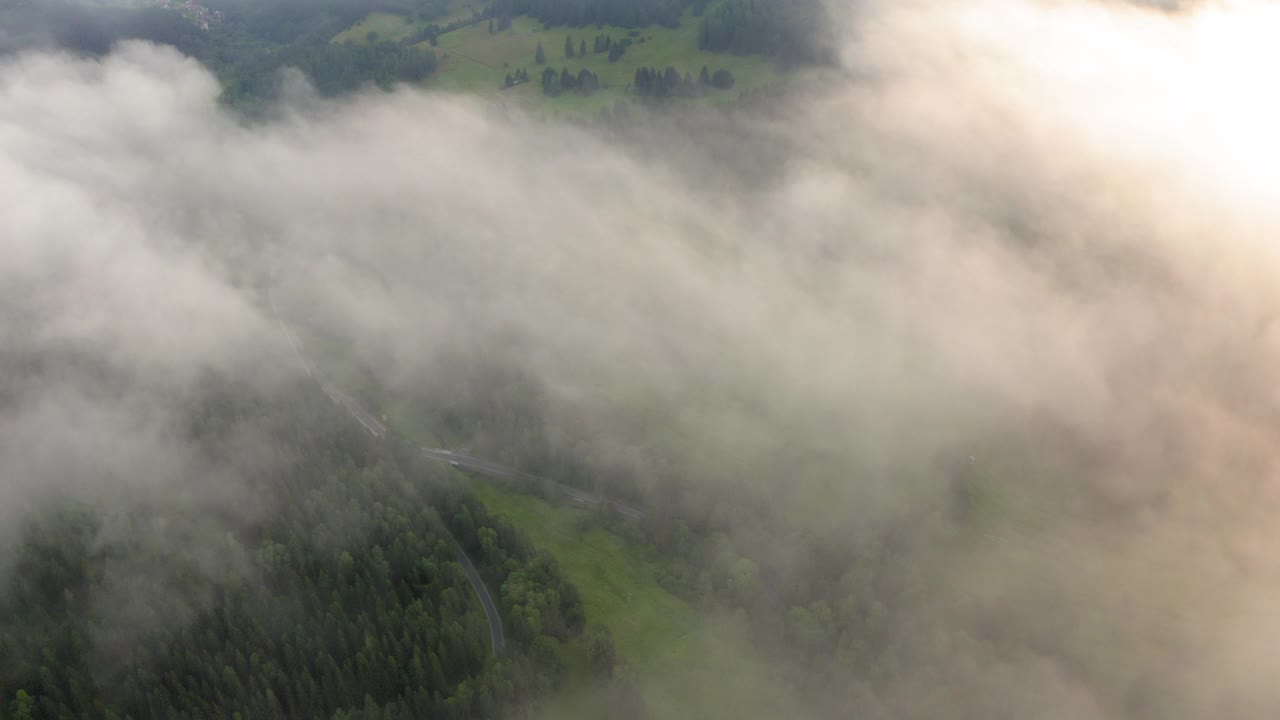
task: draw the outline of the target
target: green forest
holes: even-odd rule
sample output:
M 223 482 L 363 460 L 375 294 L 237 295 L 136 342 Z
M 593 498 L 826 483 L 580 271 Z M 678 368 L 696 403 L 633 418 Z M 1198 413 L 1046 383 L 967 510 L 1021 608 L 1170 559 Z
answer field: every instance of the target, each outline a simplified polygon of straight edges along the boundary
M 249 480 L 236 504 L 268 509 L 254 520 L 213 516 L 200 504 L 140 496 L 103 503 L 54 501 L 28 516 L 13 566 L 0 589 L 0 716 L 16 719 L 192 717 L 263 718 L 457 718 L 518 716 L 563 681 L 562 646 L 586 628 L 581 600 L 550 557 L 531 546 L 510 524 L 490 516 L 445 467 L 427 465 L 405 446 L 377 442 L 309 384 L 266 395 L 230 380 L 209 380 L 187 411 L 186 437 L 215 463 L 234 456 L 230 442 L 248 429 L 269 439 L 273 454 L 268 467 L 237 467 Z M 508 643 L 496 654 L 482 607 L 459 560 L 464 547 L 501 609 Z M 613 653 L 607 631 L 597 630 L 593 641 L 606 678 L 612 671 Z

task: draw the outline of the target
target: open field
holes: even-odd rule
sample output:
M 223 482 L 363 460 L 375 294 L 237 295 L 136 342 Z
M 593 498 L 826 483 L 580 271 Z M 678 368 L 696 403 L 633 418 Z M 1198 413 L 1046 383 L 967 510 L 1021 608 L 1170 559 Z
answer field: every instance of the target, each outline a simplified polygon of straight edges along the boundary
M 376 33 L 379 39 L 389 41 L 398 41 L 410 35 L 417 29 L 415 24 L 410 22 L 404 17 L 397 14 L 382 12 L 372 12 L 361 21 L 334 37 L 333 42 L 341 43 L 350 40 L 357 43 L 366 43 L 370 32 Z
M 589 623 L 600 622 L 611 628 L 618 651 L 634 672 L 653 717 L 735 718 L 745 716 L 771 716 L 770 708 L 781 710 L 781 691 L 772 685 L 767 667 L 753 660 L 755 654 L 747 641 L 745 620 L 737 617 L 712 617 L 693 608 L 658 585 L 656 576 L 659 560 L 615 534 L 599 528 L 583 529 L 579 523 L 586 511 L 553 504 L 532 496 L 514 493 L 498 484 L 476 479 L 475 492 L 492 512 L 506 516 L 539 547 L 549 550 L 581 593 Z M 596 713 L 599 700 L 583 690 L 580 681 L 546 702 L 542 710 L 542 718 L 574 718 Z
M 456 0 L 453 10 L 448 14 L 442 17 L 430 20 L 428 24 L 434 23 L 444 27 L 453 22 L 466 19 L 471 17 L 475 14 L 481 13 L 486 9 L 487 3 L 470 0 Z
M 332 38 L 332 42 L 341 43 L 349 40 L 358 44 L 367 42 L 369 32 L 376 32 L 380 40 L 397 42 L 432 24 L 443 27 L 452 22 L 472 17 L 473 11 L 478 12 L 484 10 L 484 4 L 467 0 L 457 0 L 450 13 L 444 16 L 430 19 L 413 21 L 399 14 L 386 12 L 372 12 L 361 21 Z
M 635 101 L 626 91 L 638 67 L 674 68 L 697 79 L 701 68 L 730 70 L 737 83 L 729 90 L 712 90 L 703 100 L 715 104 L 728 103 L 771 82 L 779 74 L 769 57 L 705 52 L 697 48 L 699 19 L 688 13 L 678 28 L 651 27 L 631 30 L 614 26 L 548 29 L 538 20 L 525 16 L 514 19 L 510 29 L 490 34 L 488 20 L 440 35 L 435 49 L 440 61 L 439 69 L 425 82 L 428 88 L 478 94 L 561 115 L 593 115 L 622 101 Z M 377 11 L 335 37 L 334 42 L 365 42 L 370 31 L 385 40 L 402 40 L 429 23 Z M 588 97 L 570 91 L 552 99 L 541 93 L 540 76 L 544 68 L 567 69 L 575 75 L 584 68 L 599 76 L 602 90 Z M 609 62 L 607 53 L 593 53 L 595 36 L 610 36 L 616 42 L 630 37 L 632 44 L 617 62 Z M 482 9 L 484 5 L 460 0 L 451 15 L 429 21 L 442 26 L 455 19 L 470 17 L 473 8 Z M 506 74 L 525 68 L 530 76 L 529 84 L 503 89 Z M 535 52 L 541 42 L 548 60 L 544 66 L 536 65 Z M 566 58 L 564 50 L 565 36 L 572 36 L 575 58 Z M 587 43 L 587 56 L 577 54 L 583 40 Z
M 508 89 L 522 101 L 543 98 L 538 80 L 544 67 L 567 68 L 575 75 L 584 68 L 599 76 L 603 89 L 589 97 L 570 92 L 549 101 L 554 110 L 574 113 L 595 112 L 631 97 L 625 93 L 638 67 L 675 68 L 696 78 L 704 65 L 712 72 L 723 67 L 733 73 L 737 81 L 732 90 L 712 91 L 708 98 L 712 103 L 735 100 L 740 94 L 760 88 L 777 76 L 772 61 L 762 56 L 739 56 L 701 51 L 697 46 L 698 19 L 687 14 L 679 28 L 653 27 L 633 31 L 614 26 L 546 29 L 540 21 L 527 17 L 516 18 L 509 30 L 491 34 L 485 22 L 439 36 L 437 51 L 442 64 L 427 86 L 441 89 L 474 92 L 500 93 L 505 74 L 524 67 L 532 78 L 529 86 Z M 633 43 L 617 62 L 610 63 L 607 54 L 591 52 L 596 35 L 610 35 L 616 42 L 631 36 Z M 576 50 L 573 59 L 564 55 L 564 37 L 571 36 Z M 541 42 L 548 60 L 545 66 L 535 64 L 536 47 Z M 577 53 L 584 39 L 588 46 L 585 58 Z

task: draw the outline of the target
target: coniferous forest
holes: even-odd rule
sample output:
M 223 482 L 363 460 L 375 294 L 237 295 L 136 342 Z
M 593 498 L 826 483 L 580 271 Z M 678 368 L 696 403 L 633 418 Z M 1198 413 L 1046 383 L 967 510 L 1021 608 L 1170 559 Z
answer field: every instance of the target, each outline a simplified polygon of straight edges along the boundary
M 584 615 L 576 590 L 547 555 L 536 552 L 508 523 L 492 518 L 441 468 L 423 464 L 410 449 L 374 440 L 310 385 L 268 396 L 229 381 L 208 381 L 185 415 L 185 438 L 211 460 L 209 477 L 177 479 L 183 488 L 91 503 L 51 500 L 30 515 L 0 594 L 0 694 L 9 718 L 287 717 L 450 718 L 509 716 L 554 688 L 562 680 L 561 644 L 583 631 Z M 467 548 L 507 624 L 506 647 L 495 655 L 485 615 L 459 560 L 459 546 Z M 229 473 L 240 479 L 232 505 L 258 512 L 213 511 L 190 500 L 193 488 L 221 481 Z M 216 466 L 211 459 L 233 457 L 245 432 L 260 433 L 271 455 Z

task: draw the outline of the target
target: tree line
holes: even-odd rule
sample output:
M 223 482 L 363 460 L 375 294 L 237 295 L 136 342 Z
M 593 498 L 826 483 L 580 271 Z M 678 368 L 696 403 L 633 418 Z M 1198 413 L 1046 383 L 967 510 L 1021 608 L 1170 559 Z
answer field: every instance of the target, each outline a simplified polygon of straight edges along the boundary
M 584 68 L 575 75 L 563 67 L 558 74 L 553 68 L 545 68 L 541 77 L 541 85 L 543 93 L 548 96 L 555 97 L 564 92 L 575 92 L 582 95 L 592 95 L 600 89 L 601 85 L 599 78 L 596 74 Z
M 596 54 L 607 54 L 609 62 L 617 62 L 631 45 L 644 42 L 644 38 L 633 39 L 638 34 L 634 32 L 615 42 L 611 35 L 598 35 L 594 38 L 592 52 Z M 567 34 L 564 47 L 564 58 L 571 59 L 575 57 L 573 38 Z M 535 50 L 535 64 L 542 65 L 547 62 L 546 52 L 542 44 L 538 43 Z M 581 39 L 576 52 L 577 57 L 585 57 L 587 53 L 586 40 Z
M 289 64 L 303 71 L 322 95 L 332 96 L 351 92 L 370 82 L 383 89 L 389 89 L 398 82 L 415 83 L 423 81 L 437 68 L 438 60 L 435 53 L 399 43 L 383 41 L 363 44 L 328 44 L 318 47 L 301 49 L 293 53 Z
M 589 25 L 612 25 L 630 28 L 637 28 L 655 25 L 667 27 L 677 27 L 686 4 L 683 0 L 493 0 L 485 13 L 496 18 L 526 15 L 539 19 L 548 26 L 560 26 L 581 27 Z
M 698 47 L 704 50 L 742 54 L 757 53 L 784 57 L 791 60 L 813 61 L 820 58 L 824 46 L 820 4 L 807 0 L 795 0 L 791 2 L 774 2 L 770 0 L 722 0 L 709 9 L 699 22 Z
M 637 68 L 634 79 L 630 87 L 632 93 L 644 98 L 694 97 L 706 94 L 710 89 L 725 90 L 733 87 L 736 81 L 731 72 L 725 69 L 719 69 L 712 73 L 707 66 L 702 66 L 697 79 L 687 72 L 682 75 L 676 68 L 669 66 L 665 70 L 649 67 Z

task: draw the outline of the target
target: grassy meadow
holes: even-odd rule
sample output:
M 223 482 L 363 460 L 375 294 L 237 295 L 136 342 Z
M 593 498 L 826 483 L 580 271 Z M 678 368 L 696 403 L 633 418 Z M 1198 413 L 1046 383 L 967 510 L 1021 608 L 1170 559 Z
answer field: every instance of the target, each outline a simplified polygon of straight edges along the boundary
M 771 59 L 758 55 L 736 55 L 701 51 L 696 40 L 700 21 L 688 12 L 676 28 L 651 27 L 631 30 L 614 26 L 574 28 L 547 28 L 538 20 L 525 16 L 514 19 L 510 28 L 490 34 L 487 20 L 440 35 L 435 49 L 441 64 L 425 84 L 428 88 L 503 98 L 527 108 L 549 111 L 553 115 L 581 116 L 636 99 L 625 92 L 638 67 L 674 68 L 697 79 L 701 68 L 730 70 L 737 82 L 728 90 L 713 90 L 702 101 L 718 104 L 733 102 L 742 95 L 765 86 L 778 75 Z M 363 20 L 335 37 L 334 42 L 365 42 L 370 31 L 385 40 L 402 40 L 427 23 L 412 23 L 402 16 L 386 13 L 372 13 Z M 589 97 L 568 91 L 555 98 L 543 96 L 540 79 L 543 68 L 567 69 L 575 76 L 584 68 L 599 76 L 602 90 Z M 593 53 L 595 36 L 610 35 L 616 43 L 629 36 L 633 43 L 616 62 L 609 62 L 608 53 Z M 530 83 L 504 89 L 504 77 L 522 68 L 528 71 Z M 472 5 L 461 1 L 450 17 L 431 21 L 443 26 L 452 18 L 470 17 Z M 564 53 L 565 35 L 573 38 L 574 57 L 568 59 Z M 542 44 L 547 60 L 545 67 L 535 63 L 537 45 Z M 585 39 L 588 53 L 581 57 L 578 52 Z
M 492 513 L 507 517 L 538 547 L 552 554 L 581 593 L 588 623 L 603 623 L 611 629 L 619 656 L 644 696 L 651 717 L 694 717 L 705 719 L 775 716 L 783 711 L 785 694 L 749 643 L 747 620 L 740 615 L 716 615 L 695 607 L 663 588 L 657 580 L 664 560 L 647 548 L 590 522 L 590 511 L 526 494 L 500 482 L 471 475 L 471 488 Z M 388 393 L 359 359 L 355 347 L 318 327 L 305 325 L 296 327 L 310 357 L 328 378 L 361 400 L 369 411 L 383 417 L 394 432 L 417 444 L 435 447 L 439 443 L 428 428 L 427 411 L 395 393 Z M 582 637 L 569 645 L 566 659 L 572 675 L 568 685 L 542 701 L 536 720 L 570 720 L 608 716 L 607 698 L 599 690 L 599 681 L 591 680 Z
M 611 629 L 619 655 L 624 659 L 642 691 L 652 717 L 740 718 L 774 716 L 782 712 L 782 691 L 772 682 L 768 667 L 758 660 L 747 639 L 746 620 L 738 616 L 709 616 L 662 588 L 656 580 L 661 561 L 644 549 L 607 530 L 581 523 L 586 511 L 514 492 L 502 485 L 477 479 L 473 489 L 492 513 L 506 516 L 538 546 L 550 552 L 582 595 L 588 623 L 601 622 Z M 544 720 L 601 716 L 600 698 L 589 691 L 589 684 L 580 680 L 586 657 L 582 648 L 572 648 L 570 662 L 578 679 L 545 703 L 539 716 Z

